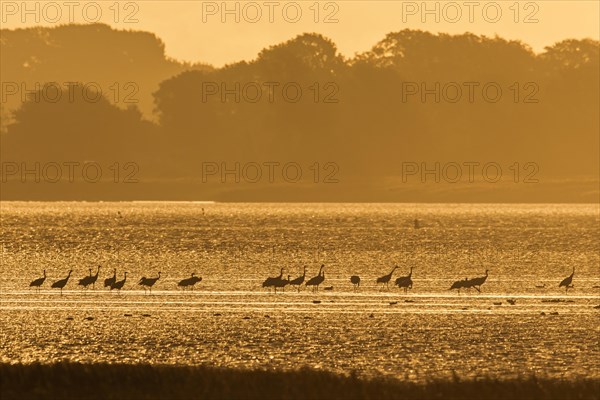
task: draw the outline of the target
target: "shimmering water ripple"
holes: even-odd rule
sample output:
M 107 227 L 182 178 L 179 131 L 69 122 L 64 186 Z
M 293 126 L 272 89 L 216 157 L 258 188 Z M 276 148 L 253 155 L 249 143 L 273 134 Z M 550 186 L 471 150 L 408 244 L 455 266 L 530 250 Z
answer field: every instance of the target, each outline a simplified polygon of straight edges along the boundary
M 416 380 L 452 375 L 475 377 L 484 374 L 501 377 L 529 373 L 559 377 L 600 377 L 600 310 L 595 308 L 600 302 L 600 232 L 597 206 L 589 205 L 319 205 L 151 203 L 8 203 L 2 203 L 2 267 L 0 273 L 0 362 L 24 362 L 61 360 L 201 364 L 247 367 L 295 368 L 304 365 L 346 373 L 353 369 L 365 375 L 390 374 Z M 325 263 L 326 280 L 318 294 L 287 289 L 285 293 L 268 293 L 259 286 L 265 277 L 277 275 L 282 266 L 295 278 L 307 264 L 309 277 L 316 273 L 320 264 Z M 374 278 L 387 273 L 395 263 L 400 266 L 394 277 L 403 275 L 414 265 L 414 288 L 406 295 L 397 289 L 379 290 Z M 481 275 L 486 267 L 491 272 L 481 294 L 474 291 L 459 294 L 446 290 L 454 280 Z M 99 288 L 113 268 L 130 273 L 122 294 Z M 95 290 L 78 290 L 76 281 L 99 263 L 103 267 Z M 193 293 L 177 290 L 176 283 L 194 271 L 204 278 Z M 155 276 L 159 269 L 163 273 L 150 296 L 135 285 L 140 276 Z M 71 267 L 75 272 L 62 296 L 48 285 L 64 276 Z M 575 267 L 574 288 L 566 294 L 556 286 Z M 28 290 L 29 282 L 40 275 L 45 268 L 49 276 L 41 291 Z M 358 273 L 363 281 L 359 292 L 354 292 L 347 277 Z M 418 217 L 424 228 L 415 230 L 411 221 Z M 333 286 L 333 291 L 323 291 L 323 286 Z

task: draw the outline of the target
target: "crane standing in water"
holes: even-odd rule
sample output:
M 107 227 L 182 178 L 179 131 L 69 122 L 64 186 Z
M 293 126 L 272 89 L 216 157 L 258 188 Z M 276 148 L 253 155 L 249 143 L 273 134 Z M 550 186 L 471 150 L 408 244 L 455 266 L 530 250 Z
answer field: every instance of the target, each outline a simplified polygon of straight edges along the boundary
M 191 287 L 191 290 L 193 290 L 194 285 L 199 282 L 202 281 L 202 277 L 196 277 L 194 272 L 193 274 L 192 272 L 191 277 L 181 280 L 178 284 L 179 287 L 182 287 L 183 290 L 185 290 L 185 287 Z
M 120 291 L 123 287 L 126 281 L 127 277 L 127 272 L 124 272 L 124 277 L 122 280 L 111 283 L 110 290 L 116 289 Z
M 320 268 L 319 273 L 318 275 L 313 277 L 306 282 L 306 287 L 311 286 L 313 287 L 313 291 L 318 291 L 318 288 L 321 283 L 325 280 L 325 276 L 323 270 L 323 269 L 325 265 L 323 263 Z
M 82 286 L 83 288 L 87 288 L 87 286 L 91 284 L 92 273 L 92 269 L 90 267 L 89 269 L 89 275 L 79 279 L 78 285 Z
M 93 284 L 92 285 L 95 290 L 95 282 L 97 281 L 99 273 L 99 271 L 101 267 L 102 266 L 98 265 L 96 274 L 94 275 L 89 277 L 89 284 Z
M 304 281 L 305 280 L 307 267 L 305 266 L 304 265 L 303 273 L 304 274 L 294 279 L 289 282 L 289 285 L 293 286 L 297 286 L 298 292 L 300 291 L 301 286 Z
M 413 266 L 412 268 L 411 266 L 409 274 L 406 276 L 400 277 L 396 279 L 395 284 L 400 288 L 404 288 L 404 292 L 407 293 L 408 288 L 412 289 L 413 284 L 412 277 Z
M 106 278 L 104 281 L 104 287 L 109 287 L 110 289 L 112 285 L 116 280 L 116 268 L 112 271 L 114 272 L 112 277 Z
M 62 295 L 62 290 L 66 285 L 67 284 L 73 270 L 71 270 L 67 273 L 69 274 L 64 278 L 53 283 L 52 282 L 51 288 L 58 288 L 60 289 L 61 297 Z
M 29 286 L 37 288 L 39 290 L 40 287 L 44 282 L 46 278 L 46 272 L 44 269 L 43 274 L 43 276 L 32 281 L 31 282 Z
M 488 276 L 489 269 L 488 271 L 486 268 L 485 274 L 484 276 L 473 278 L 468 281 L 468 287 L 473 287 L 479 292 L 481 292 L 481 285 L 485 283 Z
M 159 280 L 161 276 L 161 272 L 159 271 L 157 277 L 151 278 L 142 277 L 138 283 L 139 285 L 143 286 L 143 287 L 146 292 L 146 288 L 149 288 L 151 294 L 151 292 L 152 286 Z
M 276 283 L 280 281 L 282 279 L 284 268 L 281 268 L 279 276 L 273 277 L 269 277 L 262 283 L 262 287 L 265 288 L 275 287 Z
M 559 288 L 564 286 L 565 288 L 565 293 L 567 293 L 569 288 L 572 288 L 572 282 L 575 270 L 575 267 L 573 267 L 573 270 L 570 276 L 567 277 L 562 280 L 559 285 Z
M 287 286 L 289 284 L 290 280 L 290 275 L 288 275 L 287 279 L 279 279 L 274 285 L 275 294 L 277 292 L 277 288 L 281 288 L 285 293 L 285 286 Z
M 454 282 L 449 289 L 450 290 L 456 289 L 458 290 L 458 294 L 460 294 L 460 290 L 463 288 L 468 288 L 469 281 L 467 277 L 465 277 L 464 280 L 459 280 Z
M 389 290 L 389 283 L 394 272 L 398 267 L 396 264 L 389 274 L 377 278 L 376 282 L 377 284 L 381 283 L 383 288 L 384 284 Z

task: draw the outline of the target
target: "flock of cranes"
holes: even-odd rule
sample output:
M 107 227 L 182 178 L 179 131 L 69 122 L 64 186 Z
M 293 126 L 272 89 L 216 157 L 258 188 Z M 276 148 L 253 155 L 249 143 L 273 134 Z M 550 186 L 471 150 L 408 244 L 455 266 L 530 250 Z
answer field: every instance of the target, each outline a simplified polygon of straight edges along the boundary
M 325 280 L 325 265 L 322 264 L 317 275 L 306 280 L 307 266 L 303 270 L 303 274 L 294 279 L 290 279 L 290 275 L 284 278 L 284 268 L 280 268 L 280 275 L 266 278 L 262 284 L 262 288 L 273 289 L 276 294 L 278 289 L 285 291 L 286 286 L 295 287 L 299 292 L 303 284 L 314 292 L 318 291 L 320 286 Z M 486 281 L 490 271 L 486 269 L 484 275 L 470 279 L 466 277 L 453 283 L 448 290 L 457 290 L 459 294 L 462 289 L 474 289 L 481 293 L 481 287 Z M 125 285 L 127 278 L 127 272 L 123 272 L 123 279 L 117 281 L 117 271 L 113 268 L 113 275 L 104 280 L 104 287 L 113 290 L 121 290 Z M 92 268 L 89 269 L 89 274 L 78 280 L 78 285 L 88 289 L 90 285 L 94 288 L 99 275 L 101 266 L 97 266 L 96 274 L 92 274 Z M 412 275 L 414 267 L 411 267 L 407 275 L 396 278 L 394 284 L 406 292 L 413 287 Z M 194 272 L 190 277 L 180 280 L 177 285 L 184 290 L 189 287 L 192 291 L 196 284 L 202 281 L 202 277 L 198 277 Z M 143 277 L 137 282 L 141 287 L 151 293 L 152 288 L 161 277 L 160 270 L 156 277 Z M 389 284 L 394 273 L 399 267 L 395 265 L 392 270 L 387 274 L 379 277 L 375 280 L 375 284 L 382 289 L 385 288 L 389 290 Z M 62 290 L 67 284 L 74 270 L 70 270 L 65 278 L 57 280 L 51 284 L 51 288 L 59 289 L 62 296 Z M 571 288 L 575 269 L 574 267 L 571 275 L 565 278 L 560 282 L 558 287 L 565 287 L 565 293 Z M 29 286 L 38 289 L 42 286 L 47 277 L 44 269 L 43 276 L 32 281 Z M 361 278 L 357 275 L 353 275 L 349 278 L 355 291 L 360 290 Z M 332 286 L 324 288 L 332 291 Z
M 466 289 L 475 288 L 479 292 L 481 292 L 481 286 L 486 280 L 488 276 L 488 272 L 487 268 L 484 276 L 469 279 L 465 277 L 464 280 L 455 281 L 452 285 L 449 290 L 457 289 L 460 294 L 460 289 Z
M 127 278 L 127 272 L 123 272 L 123 279 L 117 281 L 117 273 L 116 269 L 113 269 L 113 275 L 104 280 L 104 287 L 107 287 L 111 290 L 121 290 L 125 285 Z M 91 285 L 95 288 L 95 284 L 97 280 L 101 266 L 97 266 L 96 275 L 92 275 L 92 268 L 89 269 L 89 275 L 85 276 L 78 281 L 78 287 L 87 288 Z M 138 285 L 142 286 L 145 291 L 148 290 L 151 292 L 152 288 L 161 277 L 161 272 L 159 271 L 156 277 L 152 277 L 148 278 L 144 276 L 138 281 Z M 192 273 L 190 277 L 182 280 L 178 282 L 178 286 L 185 290 L 186 288 L 190 288 L 193 290 L 194 285 L 202 280 L 202 277 L 197 277 L 195 273 Z M 56 281 L 51 284 L 51 288 L 59 288 L 62 296 L 62 290 L 67 284 L 72 274 L 73 270 L 70 270 L 65 278 Z M 47 277 L 45 269 L 43 272 L 43 276 L 32 281 L 31 281 L 29 286 L 38 289 L 43 285 Z

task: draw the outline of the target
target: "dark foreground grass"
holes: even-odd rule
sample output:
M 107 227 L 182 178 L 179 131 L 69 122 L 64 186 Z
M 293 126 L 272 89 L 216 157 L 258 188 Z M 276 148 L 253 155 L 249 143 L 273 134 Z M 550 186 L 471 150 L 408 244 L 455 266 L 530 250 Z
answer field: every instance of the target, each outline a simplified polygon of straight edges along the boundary
M 481 380 L 437 380 L 421 384 L 406 382 L 390 378 L 361 379 L 308 369 L 284 372 L 280 371 L 248 370 L 200 367 L 107 364 L 67 363 L 18 365 L 0 364 L 0 400 L 23 399 L 222 399 L 372 399 L 376 400 L 395 399 L 558 399 L 600 399 L 600 379 L 590 379 L 571 381 L 540 379 L 534 377 L 508 380 L 485 379 Z

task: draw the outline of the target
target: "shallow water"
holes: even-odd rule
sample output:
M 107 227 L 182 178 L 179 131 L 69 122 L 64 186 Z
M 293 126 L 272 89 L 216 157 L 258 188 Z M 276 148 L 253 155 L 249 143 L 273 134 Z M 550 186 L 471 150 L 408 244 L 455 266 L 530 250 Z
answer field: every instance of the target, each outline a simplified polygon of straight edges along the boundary
M 0 362 L 47 362 L 64 359 L 86 361 L 181 363 L 247 367 L 295 368 L 304 365 L 346 373 L 353 370 L 365 375 L 388 374 L 416 380 L 449 376 L 453 373 L 466 377 L 485 375 L 500 377 L 531 373 L 554 377 L 600 377 L 600 309 L 593 308 L 600 303 L 600 220 L 597 205 L 286 204 L 140 203 L 38 203 L 2 202 L 2 267 L 0 272 L 1 330 Z M 285 267 L 284 275 L 298 276 L 305 264 L 310 278 L 323 262 L 326 278 L 318 293 L 288 288 L 285 293 L 270 293 L 261 288 L 262 281 Z M 391 282 L 413 267 L 414 288 L 406 294 L 391 284 L 389 290 L 377 287 L 374 280 L 398 265 Z M 447 291 L 453 281 L 482 275 L 486 268 L 491 272 L 480 293 Z M 125 270 L 129 278 L 121 294 L 101 288 L 114 267 L 120 280 Z M 102 265 L 95 289 L 81 290 L 76 282 L 98 265 Z M 179 290 L 176 283 L 193 272 L 204 278 L 193 292 Z M 136 284 L 141 276 L 155 276 L 162 273 L 150 296 Z M 49 284 L 66 276 L 69 269 L 75 270 L 62 295 Z M 40 291 L 30 290 L 28 284 L 45 270 L 49 276 Z M 576 267 L 572 290 L 558 289 L 558 283 Z M 349 275 L 361 275 L 361 288 L 354 292 Z M 420 221 L 421 229 L 414 229 L 414 218 Z

